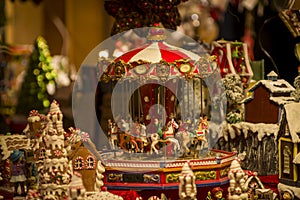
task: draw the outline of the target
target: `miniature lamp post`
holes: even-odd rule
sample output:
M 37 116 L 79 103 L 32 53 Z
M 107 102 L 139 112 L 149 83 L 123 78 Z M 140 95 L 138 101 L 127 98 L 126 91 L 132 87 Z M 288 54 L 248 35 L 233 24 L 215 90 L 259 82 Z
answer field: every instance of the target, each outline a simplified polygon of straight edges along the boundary
M 183 165 L 182 171 L 179 177 L 180 184 L 179 187 L 179 196 L 181 200 L 196 200 L 197 189 L 195 183 L 195 176 L 193 173 L 193 172 L 189 166 L 189 163 L 187 162 Z

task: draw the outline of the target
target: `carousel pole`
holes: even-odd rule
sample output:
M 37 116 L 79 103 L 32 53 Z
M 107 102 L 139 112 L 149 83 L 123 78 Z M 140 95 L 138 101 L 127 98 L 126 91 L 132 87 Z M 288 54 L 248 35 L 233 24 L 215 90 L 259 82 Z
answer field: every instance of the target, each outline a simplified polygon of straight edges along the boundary
M 200 77 L 200 105 L 201 107 L 200 112 L 200 116 L 203 117 L 203 96 L 202 91 L 203 93 L 203 87 L 202 89 L 203 85 L 203 77 Z

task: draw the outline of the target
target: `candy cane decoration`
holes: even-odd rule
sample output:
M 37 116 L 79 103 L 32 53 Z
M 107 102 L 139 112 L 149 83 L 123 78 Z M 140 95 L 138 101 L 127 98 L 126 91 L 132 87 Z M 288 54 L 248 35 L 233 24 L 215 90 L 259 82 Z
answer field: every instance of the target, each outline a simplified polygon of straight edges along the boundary
M 105 169 L 101 163 L 101 161 L 98 161 L 97 165 L 96 176 L 96 181 L 94 187 L 95 191 L 100 190 L 101 188 L 104 184 L 102 180 L 104 176 L 103 175 L 104 171 L 105 173 Z

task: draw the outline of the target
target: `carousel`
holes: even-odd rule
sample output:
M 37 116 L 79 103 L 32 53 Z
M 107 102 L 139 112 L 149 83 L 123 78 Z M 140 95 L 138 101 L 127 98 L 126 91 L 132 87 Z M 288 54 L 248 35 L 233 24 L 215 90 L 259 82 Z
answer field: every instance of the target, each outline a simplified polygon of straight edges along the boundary
M 105 130 L 109 141 L 107 148 L 101 152 L 101 158 L 105 169 L 103 184 L 109 189 L 136 189 L 140 190 L 167 189 L 178 189 L 180 173 L 184 164 L 189 163 L 195 175 L 197 187 L 218 186 L 228 183 L 228 172 L 231 162 L 236 157 L 235 153 L 212 149 L 218 137 L 218 131 L 215 127 L 220 127 L 226 103 L 220 99 L 221 86 L 219 80 L 220 73 L 214 60 L 215 58 L 204 51 L 195 52 L 169 44 L 166 39 L 168 35 L 165 29 L 158 27 L 149 28 L 146 44 L 129 51 L 110 61 L 100 59 L 98 64 L 100 76 L 97 88 L 96 103 L 101 102 L 100 98 L 110 93 L 109 98 L 111 105 L 111 114 L 103 116 L 103 112 L 98 111 L 97 115 L 99 122 L 104 121 L 108 124 Z

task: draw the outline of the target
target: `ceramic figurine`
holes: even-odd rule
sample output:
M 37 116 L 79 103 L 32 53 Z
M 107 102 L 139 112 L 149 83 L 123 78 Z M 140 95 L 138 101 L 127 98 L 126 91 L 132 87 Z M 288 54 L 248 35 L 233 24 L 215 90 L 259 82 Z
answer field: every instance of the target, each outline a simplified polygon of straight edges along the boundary
M 282 195 L 282 199 L 285 200 L 294 200 L 294 195 L 292 191 L 290 190 L 285 190 Z
M 188 162 L 186 162 L 183 167 L 182 170 L 181 174 L 179 176 L 180 185 L 179 186 L 179 196 L 181 200 L 196 200 L 197 190 L 195 183 L 195 176 L 193 172 L 190 167 Z
M 24 154 L 22 151 L 18 150 L 14 150 L 10 157 L 10 158 L 12 162 L 12 167 L 11 165 L 12 171 L 10 182 L 14 184 L 14 196 L 18 196 L 18 190 L 20 186 L 21 188 L 21 196 L 26 196 L 25 185 L 27 179 L 25 175 L 25 165 Z
M 242 168 L 241 169 L 240 163 L 238 159 L 236 159 L 232 161 L 228 174 L 228 177 L 230 181 L 230 185 L 228 189 L 228 200 L 247 200 L 248 198 L 247 190 L 244 186 L 246 175 Z
M 223 189 L 219 187 L 215 187 L 214 189 L 213 187 L 212 194 L 212 198 L 213 196 L 212 200 L 225 200 L 225 198 L 223 196 Z

